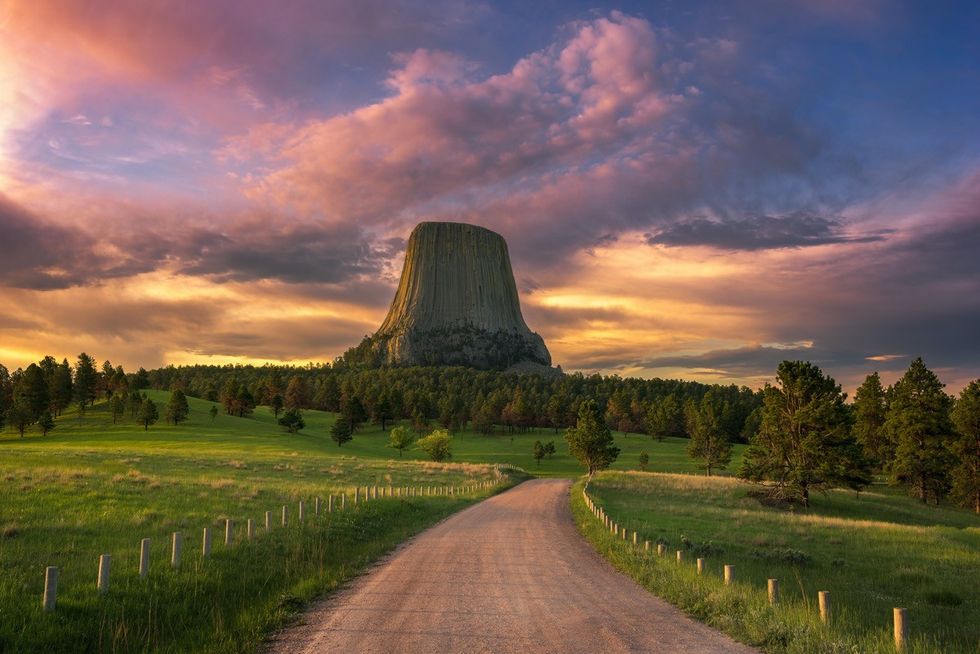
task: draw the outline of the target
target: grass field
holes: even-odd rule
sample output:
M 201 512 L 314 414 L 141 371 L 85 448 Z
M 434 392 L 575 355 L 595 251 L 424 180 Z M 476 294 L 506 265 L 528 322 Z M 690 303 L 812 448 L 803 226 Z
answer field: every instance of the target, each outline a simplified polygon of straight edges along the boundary
M 769 652 L 894 652 L 891 637 L 892 607 L 908 608 L 913 652 L 980 652 L 980 522 L 972 513 L 954 508 L 923 506 L 894 489 L 877 486 L 855 498 L 854 493 L 838 492 L 814 496 L 812 510 L 795 512 L 764 507 L 747 495 L 750 487 L 735 479 L 656 474 L 604 472 L 595 478 L 589 488 L 590 497 L 627 530 L 640 532 L 640 541 L 666 542 L 668 556 L 662 559 L 613 538 L 590 513 L 581 499 L 581 483 L 572 491 L 576 518 L 583 532 L 611 562 L 654 592 L 706 622 Z M 817 591 L 831 591 L 833 625 L 826 629 L 817 618 Z M 766 597 L 766 579 L 779 578 L 782 602 L 777 611 L 770 610 Z M 720 580 L 724 564 L 736 565 L 736 585 L 726 588 Z M 707 573 L 699 578 L 693 563 L 699 555 L 707 560 Z M 685 550 L 686 563 L 678 565 L 673 554 L 678 549 Z
M 349 492 L 354 485 L 434 486 L 459 485 L 495 478 L 492 467 L 357 457 L 346 448 L 327 448 L 324 436 L 282 433 L 264 411 L 251 420 L 220 415 L 211 423 L 205 402 L 191 400 L 191 419 L 179 427 L 157 424 L 145 432 L 128 417 L 113 427 L 104 405 L 97 405 L 83 418 L 66 414 L 48 437 L 4 434 L 0 452 L 0 652 L 84 652 L 88 651 L 237 652 L 254 650 L 264 637 L 314 596 L 335 587 L 403 539 L 487 494 L 483 491 L 460 497 L 421 497 L 374 501 L 349 510 L 313 520 L 313 497 Z M 44 614 L 40 605 L 46 565 L 60 567 L 58 609 Z M 98 556 L 112 554 L 110 592 L 101 598 L 96 591 Z M 176 530 L 185 534 L 183 565 L 176 573 L 169 566 L 170 534 Z M 151 537 L 151 569 L 147 580 L 138 577 L 139 542 Z M 278 525 L 281 505 L 289 505 L 290 525 L 267 532 L 262 528 L 264 511 L 272 511 Z M 213 528 L 213 556 L 203 561 L 200 550 L 202 528 Z M 225 517 L 235 520 L 235 545 L 227 549 L 223 543 Z M 245 543 L 245 522 L 250 517 L 260 526 L 255 541 Z M 302 526 L 296 521 L 297 501 L 305 499 L 308 517 Z M 309 422 L 325 427 L 330 417 L 313 415 Z M 166 393 L 150 392 L 156 402 L 166 402 Z

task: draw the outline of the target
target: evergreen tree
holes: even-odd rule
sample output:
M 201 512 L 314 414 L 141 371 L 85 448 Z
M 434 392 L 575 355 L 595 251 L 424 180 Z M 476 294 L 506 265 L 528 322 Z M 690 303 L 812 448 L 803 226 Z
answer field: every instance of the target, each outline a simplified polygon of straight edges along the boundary
M 305 422 L 300 411 L 294 408 L 290 408 L 284 412 L 282 418 L 278 418 L 278 424 L 287 430 L 288 433 L 296 433 L 305 427 Z
M 980 379 L 971 382 L 961 393 L 952 412 L 952 418 L 956 431 L 956 436 L 950 443 L 950 449 L 958 461 L 952 471 L 952 497 L 962 505 L 971 508 L 980 515 Z
M 642 451 L 639 455 L 638 461 L 639 465 L 641 471 L 646 471 L 649 463 L 649 456 L 646 451 Z
M 679 436 L 683 431 L 682 422 L 683 424 L 682 409 L 680 403 L 672 393 L 653 401 L 648 410 L 645 421 L 645 428 L 648 435 L 657 440 L 661 441 L 670 436 Z
M 339 416 L 331 429 L 331 439 L 335 441 L 340 446 L 353 439 L 353 433 L 349 421 Z
M 936 503 L 947 492 L 949 485 L 949 473 L 954 460 L 947 446 L 952 438 L 954 428 L 950 417 L 951 399 L 943 390 L 944 386 L 933 372 L 927 368 L 921 358 L 915 358 L 902 378 L 893 386 L 889 396 L 889 406 L 884 427 L 885 433 L 895 447 L 895 453 L 889 469 L 893 483 L 905 484 L 923 503 L 932 498 Z
M 342 394 L 340 404 L 340 415 L 342 420 L 348 423 L 352 435 L 357 429 L 357 428 L 366 421 L 368 417 L 363 405 L 358 397 L 345 392 Z
M 75 372 L 73 386 L 74 397 L 79 406 L 80 415 L 84 413 L 87 406 L 93 402 L 95 398 L 97 379 L 97 374 L 94 359 L 83 352 L 78 357 L 75 368 Z
M 7 368 L 0 363 L 0 429 L 3 429 L 7 419 L 8 413 L 13 405 L 13 387 L 9 372 Z
M 26 430 L 34 421 L 30 407 L 22 401 L 14 401 L 7 414 L 7 419 L 11 426 L 15 428 L 19 433 L 20 437 L 23 438 Z
M 785 361 L 778 366 L 775 386 L 766 384 L 763 394 L 763 410 L 760 428 L 745 454 L 739 476 L 750 481 L 766 485 L 772 498 L 800 502 L 808 508 L 811 491 L 828 489 L 843 485 L 854 486 L 853 471 L 862 459 L 859 448 L 850 433 L 851 415 L 840 386 L 811 362 Z
M 403 451 L 409 447 L 415 439 L 410 429 L 404 426 L 396 426 L 390 431 L 388 446 L 399 451 L 399 456 L 402 457 Z
M 246 417 L 252 414 L 256 406 L 255 401 L 253 396 L 246 386 L 242 385 L 239 389 L 235 401 L 235 414 L 239 417 Z
M 580 406 L 576 426 L 565 431 L 565 438 L 568 443 L 570 453 L 584 465 L 590 478 L 598 471 L 607 468 L 619 455 L 620 449 L 615 446 L 611 431 L 605 422 L 601 411 L 594 400 L 588 400 Z
M 855 437 L 861 445 L 866 456 L 875 463 L 879 470 L 884 469 L 890 462 L 894 449 L 888 439 L 884 429 L 887 410 L 886 394 L 881 384 L 879 374 L 876 372 L 868 376 L 856 392 L 853 406 L 855 419 L 854 428 Z
M 139 390 L 147 388 L 150 386 L 149 378 L 149 374 L 144 368 L 140 367 L 137 372 L 134 379 L 133 388 Z
M 372 423 L 380 424 L 382 431 L 386 431 L 386 423 L 394 418 L 393 410 L 387 393 L 385 393 L 374 406 Z
M 307 387 L 304 379 L 298 375 L 292 377 L 288 384 L 284 399 L 285 408 L 298 410 L 307 407 L 309 402 L 307 395 Z
M 115 394 L 110 401 L 110 407 L 113 423 L 116 424 L 118 419 L 123 415 L 125 411 L 126 403 L 122 395 L 118 394 Z
M 212 404 L 209 410 L 209 416 L 212 424 L 213 423 L 219 412 L 217 405 Z
M 546 456 L 550 459 L 556 452 L 556 447 L 554 441 L 550 441 L 544 445 L 545 452 Z
M 179 389 L 172 392 L 166 411 L 166 420 L 176 426 L 182 421 L 186 420 L 189 414 L 189 405 L 185 394 Z
M 61 364 L 57 364 L 52 371 L 49 384 L 49 392 L 50 408 L 55 415 L 60 415 L 67 408 L 71 401 L 73 396 L 73 386 L 71 369 L 67 359 L 64 359 Z
M 138 422 L 144 426 L 144 430 L 146 431 L 150 425 L 155 423 L 158 420 L 159 416 L 158 410 L 154 402 L 148 398 L 143 398 L 138 415 Z
M 45 408 L 39 416 L 37 423 L 42 432 L 42 436 L 46 436 L 49 432 L 55 428 L 55 422 L 49 409 Z
M 731 443 L 721 428 L 718 404 L 710 390 L 692 412 L 690 419 L 691 441 L 687 449 L 689 456 L 702 461 L 699 467 L 705 469 L 707 476 L 711 476 L 712 470 L 716 468 L 721 469 L 726 468 L 731 459 Z
M 48 384 L 40 367 L 36 364 L 32 363 L 18 376 L 13 391 L 13 398 L 14 402 L 26 408 L 30 424 L 37 422 L 43 412 L 49 409 Z
M 277 419 L 284 406 L 284 401 L 283 396 L 277 393 L 271 396 L 270 403 L 270 407 L 273 411 L 274 415 Z

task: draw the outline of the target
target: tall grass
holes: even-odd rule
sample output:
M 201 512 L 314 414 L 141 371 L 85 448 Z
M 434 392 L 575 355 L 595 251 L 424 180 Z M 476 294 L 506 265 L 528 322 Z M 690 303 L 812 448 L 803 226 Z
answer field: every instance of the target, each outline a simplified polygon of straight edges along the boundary
M 743 641 L 773 652 L 894 652 L 890 621 L 893 606 L 909 608 L 912 653 L 980 652 L 980 531 L 974 515 L 953 508 L 919 507 L 913 500 L 883 487 L 857 498 L 850 492 L 818 496 L 810 513 L 798 513 L 764 507 L 747 495 L 749 488 L 736 480 L 675 475 L 607 472 L 596 476 L 589 488 L 590 496 L 618 523 L 641 534 L 639 549 L 612 536 L 588 510 L 581 497 L 581 483 L 573 488 L 573 506 L 578 526 L 605 557 L 644 586 L 693 615 Z M 816 607 L 819 590 L 831 590 L 832 621 L 829 627 L 820 622 Z M 766 579 L 779 578 L 782 600 L 777 610 L 767 606 Z M 668 557 L 642 551 L 643 540 L 666 543 Z M 736 584 L 725 587 L 720 575 L 724 564 L 736 565 Z M 707 571 L 699 577 L 693 562 L 699 556 L 706 559 Z M 677 565 L 674 550 L 685 550 L 685 562 Z

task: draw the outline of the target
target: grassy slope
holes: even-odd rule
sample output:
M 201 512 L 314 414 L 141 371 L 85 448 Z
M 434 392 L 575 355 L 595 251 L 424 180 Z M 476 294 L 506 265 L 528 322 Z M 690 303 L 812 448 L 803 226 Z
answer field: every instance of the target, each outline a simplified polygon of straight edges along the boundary
M 206 413 L 209 404 L 191 399 L 191 421 L 177 428 L 159 423 L 145 432 L 128 418 L 114 427 L 103 405 L 97 406 L 82 420 L 67 414 L 47 438 L 4 435 L 0 458 L 0 651 L 170 651 L 240 652 L 254 648 L 268 630 L 280 624 L 306 600 L 348 579 L 367 563 L 408 536 L 479 498 L 477 494 L 462 498 L 431 497 L 381 501 L 299 527 L 295 522 L 296 501 L 304 498 L 312 515 L 312 498 L 348 490 L 351 485 L 447 485 L 491 478 L 487 467 L 357 458 L 313 435 L 286 435 L 262 412 L 249 421 L 221 415 L 212 424 Z M 244 521 L 251 517 L 260 525 L 265 510 L 278 511 L 283 504 L 289 504 L 294 523 L 244 544 Z M 40 613 L 43 571 L 48 564 L 60 567 L 59 608 L 53 615 Z M 111 593 L 100 599 L 94 588 L 99 553 L 113 555 Z M 178 574 L 168 569 L 169 535 L 175 530 L 185 533 L 184 565 Z M 149 580 L 138 579 L 138 544 L 142 537 L 152 538 L 152 571 Z M 199 555 L 202 527 L 214 528 L 214 557 L 203 563 Z M 236 519 L 238 545 L 227 551 L 223 544 L 223 519 Z M 313 416 L 309 420 L 324 429 L 329 416 Z M 165 402 L 166 393 L 149 393 L 159 402 Z
M 853 493 L 837 492 L 816 496 L 808 514 L 766 508 L 747 496 L 748 487 L 737 480 L 669 475 L 608 472 L 600 475 L 591 483 L 589 494 L 618 522 L 644 539 L 666 541 L 670 557 L 663 559 L 638 552 L 611 537 L 585 509 L 578 484 L 572 498 L 581 529 L 607 558 L 642 584 L 699 617 L 745 641 L 775 652 L 894 652 L 890 642 L 891 608 L 908 607 L 915 652 L 976 652 L 980 636 L 980 523 L 973 514 L 955 508 L 922 506 L 894 490 L 878 487 L 856 499 Z M 708 574 L 699 579 L 693 570 L 694 552 L 687 551 L 688 563 L 678 567 L 672 553 L 683 548 L 682 535 L 696 545 L 707 541 L 722 552 L 707 555 Z M 834 615 L 833 629 L 822 628 L 816 617 L 817 590 L 831 590 Z M 775 613 L 766 606 L 766 578 L 780 578 L 783 606 Z M 726 589 L 720 580 L 723 564 L 736 564 L 737 585 Z M 797 566 L 782 559 L 787 548 L 808 554 L 810 562 Z

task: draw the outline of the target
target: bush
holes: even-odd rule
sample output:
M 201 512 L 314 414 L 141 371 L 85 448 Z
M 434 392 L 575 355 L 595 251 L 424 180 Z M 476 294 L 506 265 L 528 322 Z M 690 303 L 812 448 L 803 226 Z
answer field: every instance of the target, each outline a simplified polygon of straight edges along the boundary
M 432 461 L 441 462 L 451 458 L 451 441 L 452 439 L 447 430 L 435 430 L 427 436 L 421 439 L 417 442 L 417 446 L 425 452 Z
M 766 549 L 754 548 L 750 554 L 753 558 L 798 566 L 802 566 L 810 563 L 812 559 L 810 555 L 802 551 L 791 548 L 780 548 Z

